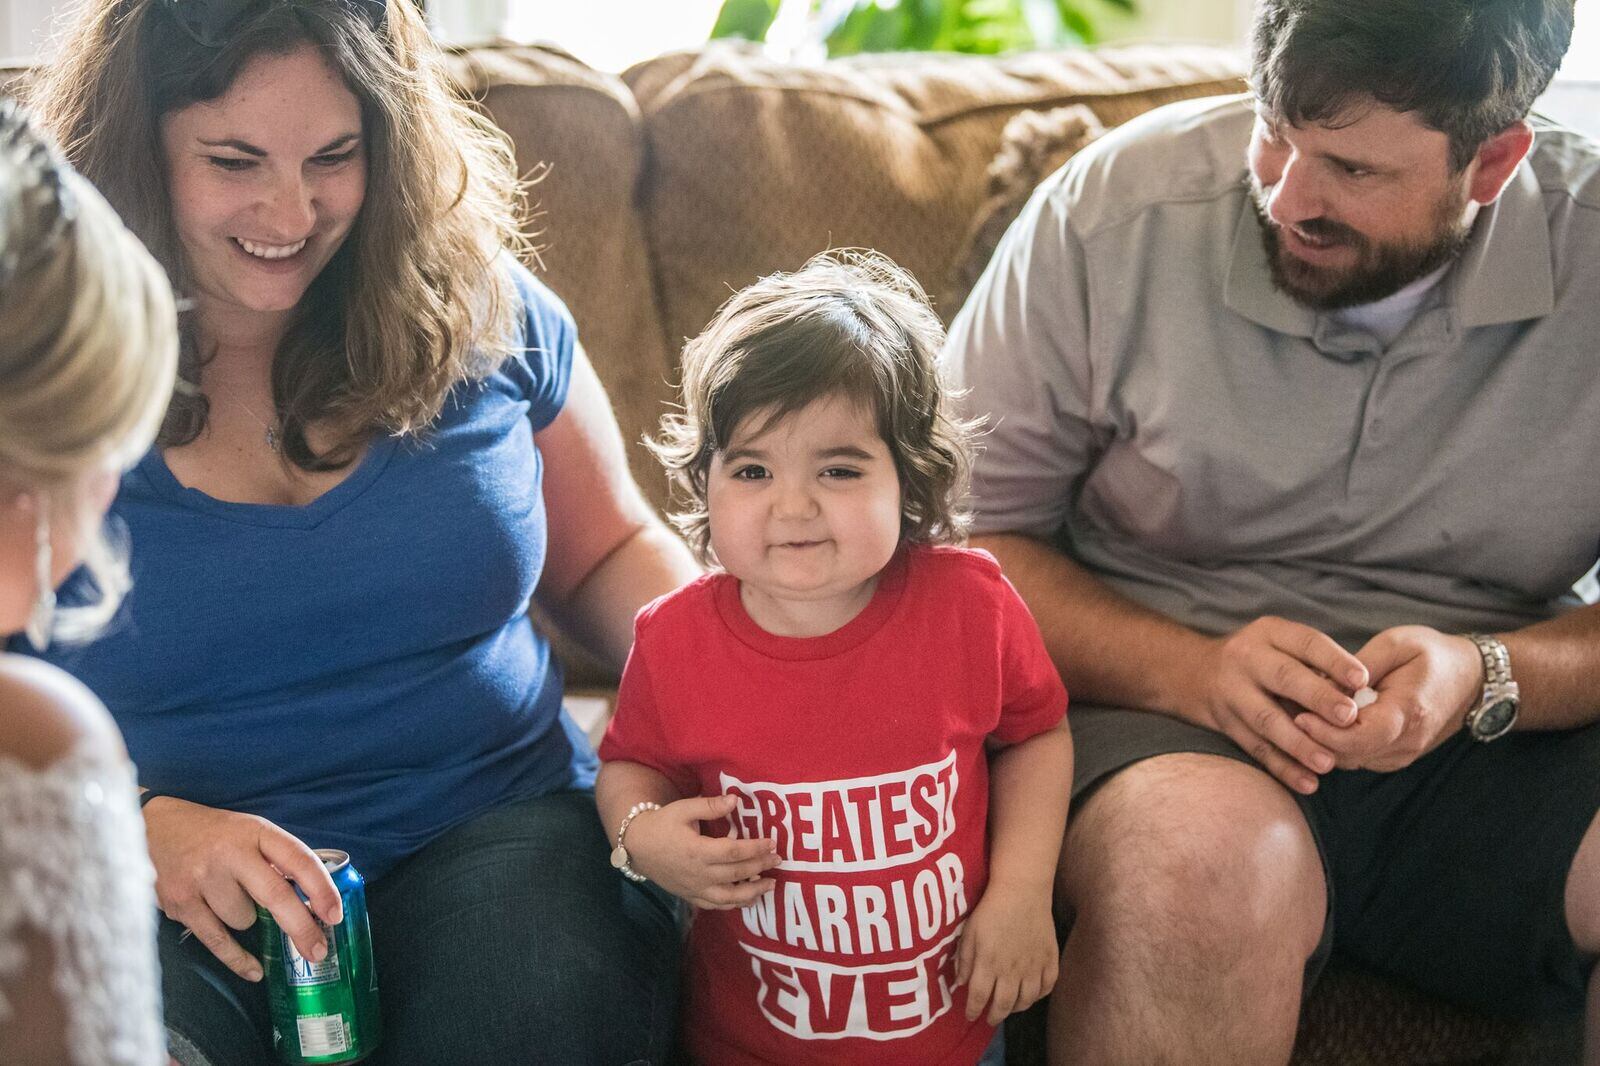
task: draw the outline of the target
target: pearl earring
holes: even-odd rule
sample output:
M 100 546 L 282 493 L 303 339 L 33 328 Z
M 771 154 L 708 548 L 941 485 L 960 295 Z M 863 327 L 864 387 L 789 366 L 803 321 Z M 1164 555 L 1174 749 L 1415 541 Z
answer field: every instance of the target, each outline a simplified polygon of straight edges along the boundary
M 44 652 L 48 647 L 54 624 L 56 597 L 52 577 L 52 555 L 47 508 L 41 499 L 39 506 L 36 525 L 36 579 L 38 587 L 37 597 L 24 632 L 35 651 Z

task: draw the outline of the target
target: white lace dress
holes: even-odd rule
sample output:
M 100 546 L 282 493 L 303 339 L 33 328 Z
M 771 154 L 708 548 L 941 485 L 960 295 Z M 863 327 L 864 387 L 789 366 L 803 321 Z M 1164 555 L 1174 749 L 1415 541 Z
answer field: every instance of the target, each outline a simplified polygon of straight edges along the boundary
M 125 762 L 111 763 L 82 744 L 72 753 L 39 771 L 0 755 L 0 1029 L 16 1021 L 16 1013 L 43 1009 L 64 1019 L 64 1047 L 42 1051 L 40 1061 L 64 1062 L 79 1066 L 163 1066 L 167 1061 L 160 1011 L 153 870 L 148 859 L 132 770 Z

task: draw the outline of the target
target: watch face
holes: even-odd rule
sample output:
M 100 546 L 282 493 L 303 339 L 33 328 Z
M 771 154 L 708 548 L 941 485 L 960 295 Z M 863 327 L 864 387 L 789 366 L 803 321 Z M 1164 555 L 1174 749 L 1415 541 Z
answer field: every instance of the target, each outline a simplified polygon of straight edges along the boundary
M 1502 698 L 1490 703 L 1479 711 L 1473 723 L 1472 733 L 1480 739 L 1494 739 L 1508 730 L 1515 720 L 1518 705 L 1516 699 Z

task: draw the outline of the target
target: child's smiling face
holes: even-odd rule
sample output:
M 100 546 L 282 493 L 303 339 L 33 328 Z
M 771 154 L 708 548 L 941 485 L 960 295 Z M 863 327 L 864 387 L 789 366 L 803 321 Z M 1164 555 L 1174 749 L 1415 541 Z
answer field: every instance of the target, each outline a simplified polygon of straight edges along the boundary
M 720 564 L 742 583 L 742 599 L 753 620 L 770 631 L 795 636 L 820 635 L 842 626 L 869 601 L 878 574 L 893 556 L 901 535 L 901 489 L 893 457 L 880 435 L 871 409 L 841 396 L 816 401 L 768 426 L 762 411 L 746 418 L 711 463 L 707 489 L 711 545 Z

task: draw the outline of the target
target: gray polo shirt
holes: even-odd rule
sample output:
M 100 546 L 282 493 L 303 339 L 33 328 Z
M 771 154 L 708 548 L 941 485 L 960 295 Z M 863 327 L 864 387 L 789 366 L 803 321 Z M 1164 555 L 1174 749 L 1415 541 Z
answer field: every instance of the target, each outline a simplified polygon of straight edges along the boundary
M 1540 125 L 1534 149 L 1497 202 L 1479 213 L 1468 247 L 1391 346 L 1301 306 L 1274 288 L 1246 186 L 1246 150 L 1254 114 L 1247 96 L 1169 105 L 1112 131 L 1044 183 L 1007 234 L 952 329 L 945 359 L 967 413 L 991 416 L 973 482 L 979 531 L 1056 536 L 1073 557 L 1125 595 L 1204 632 L 1226 632 L 1269 612 L 1306 622 L 1351 647 L 1391 624 L 1421 623 L 1449 631 L 1515 629 L 1581 603 L 1572 588 L 1600 555 L 1600 147 L 1571 132 Z

